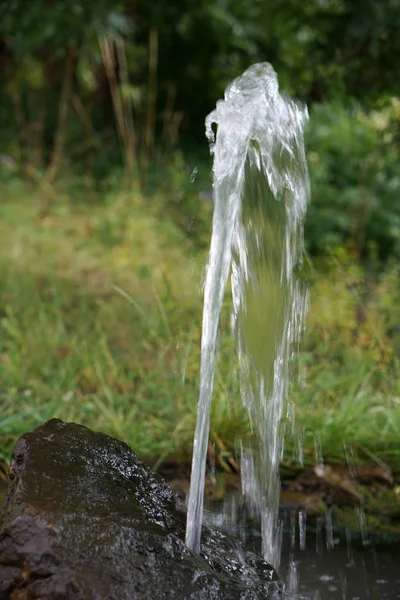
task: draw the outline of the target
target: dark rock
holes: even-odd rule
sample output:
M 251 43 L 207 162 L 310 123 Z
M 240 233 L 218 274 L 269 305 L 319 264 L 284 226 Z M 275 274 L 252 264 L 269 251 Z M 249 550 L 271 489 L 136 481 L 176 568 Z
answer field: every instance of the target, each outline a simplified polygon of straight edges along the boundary
M 392 488 L 394 484 L 394 478 L 391 469 L 385 465 L 371 464 L 373 465 L 357 465 L 355 476 L 360 483 L 364 485 L 386 488 Z
M 280 594 L 275 571 L 259 557 L 243 549 L 239 541 L 218 530 L 204 528 L 201 555 L 197 556 L 188 550 L 184 543 L 186 512 L 183 504 L 167 483 L 157 476 L 139 460 L 126 444 L 81 426 L 54 419 L 32 432 L 24 435 L 16 444 L 10 468 L 10 483 L 2 516 L 0 536 L 0 600 L 122 600 L 171 598 L 212 599 L 238 599 L 275 598 Z
M 299 474 L 297 478 L 288 484 L 288 489 L 292 491 L 300 492 L 307 495 L 314 494 L 319 494 L 322 502 L 327 505 L 352 506 L 360 505 L 363 501 L 363 496 L 357 484 L 349 475 L 348 470 L 339 470 L 329 465 L 318 465 L 313 468 L 306 469 Z

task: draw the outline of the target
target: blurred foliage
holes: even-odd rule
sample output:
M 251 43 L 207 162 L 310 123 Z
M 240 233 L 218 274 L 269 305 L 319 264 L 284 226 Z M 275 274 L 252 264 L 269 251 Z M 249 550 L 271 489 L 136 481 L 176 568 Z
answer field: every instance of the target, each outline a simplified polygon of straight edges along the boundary
M 3 163 L 11 157 L 18 171 L 46 186 L 59 172 L 84 177 L 88 187 L 111 188 L 128 173 L 130 182 L 150 193 L 161 188 L 170 198 L 159 211 L 169 214 L 191 236 L 203 244 L 210 226 L 194 190 L 210 187 L 203 119 L 222 95 L 226 84 L 253 62 L 270 61 L 278 72 L 282 90 L 310 104 L 311 120 L 307 139 L 313 194 L 306 227 L 306 241 L 310 254 L 325 254 L 327 249 L 345 245 L 361 260 L 400 257 L 398 192 L 400 115 L 397 64 L 400 57 L 400 9 L 399 0 L 252 0 L 99 0 L 95 2 L 88 0 L 4 0 L 0 5 L 0 151 Z M 200 165 L 199 183 L 190 191 L 187 184 L 196 165 Z
M 361 260 L 368 259 L 372 262 L 377 259 L 384 259 L 391 255 L 400 258 L 400 153 L 396 138 L 399 134 L 400 116 L 400 99 L 393 98 L 382 109 L 366 112 L 358 105 L 346 109 L 339 105 L 314 105 L 307 136 L 308 158 L 312 187 L 312 200 L 307 216 L 305 236 L 307 246 L 312 254 L 324 254 L 327 249 L 345 245 Z

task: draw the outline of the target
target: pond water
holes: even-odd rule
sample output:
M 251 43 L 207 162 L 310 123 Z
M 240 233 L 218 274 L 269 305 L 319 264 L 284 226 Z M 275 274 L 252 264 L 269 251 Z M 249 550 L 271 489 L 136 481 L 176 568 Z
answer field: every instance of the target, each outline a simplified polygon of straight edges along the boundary
M 331 549 L 321 548 L 317 549 L 315 540 L 310 539 L 305 550 L 290 551 L 290 547 L 284 548 L 280 573 L 282 579 L 286 581 L 290 591 L 290 586 L 298 590 L 292 595 L 288 592 L 288 598 L 315 600 L 392 600 L 400 599 L 400 551 L 398 543 L 386 544 L 377 543 L 368 547 L 363 547 L 359 544 L 353 544 L 350 551 L 346 542 L 341 542 Z
M 400 600 L 400 533 L 374 533 L 367 530 L 364 512 L 356 508 L 351 530 L 338 525 L 331 509 L 327 509 L 325 516 L 312 517 L 307 519 L 305 510 L 300 508 L 288 508 L 281 504 L 280 520 L 283 525 L 282 548 L 280 565 L 277 569 L 279 577 L 285 586 L 284 600 Z M 258 555 L 262 554 L 262 539 L 258 523 L 245 508 L 239 493 L 225 499 L 224 504 L 208 503 L 205 520 L 208 524 L 219 527 L 240 538 L 245 547 Z
M 348 530 L 340 532 L 327 529 L 321 522 L 319 527 L 308 525 L 301 535 L 292 518 L 292 525 L 284 527 L 281 564 L 278 571 L 280 578 L 285 584 L 286 592 L 285 599 L 290 600 L 395 600 L 400 599 L 400 538 L 366 538 L 366 534 L 350 534 Z M 259 554 L 261 550 L 261 538 L 257 529 L 248 529 L 244 532 L 236 531 L 245 535 L 247 546 Z
M 398 546 L 384 546 L 376 545 L 375 547 L 354 549 L 350 561 L 346 546 L 340 545 L 331 550 L 317 553 L 315 547 L 309 546 L 303 551 L 297 550 L 292 557 L 290 553 L 284 554 L 284 566 L 286 573 L 286 580 L 290 579 L 290 560 L 294 560 L 296 565 L 298 594 L 294 598 L 333 600 L 394 600 L 400 598 L 400 554 Z M 285 571 L 281 569 L 282 576 Z

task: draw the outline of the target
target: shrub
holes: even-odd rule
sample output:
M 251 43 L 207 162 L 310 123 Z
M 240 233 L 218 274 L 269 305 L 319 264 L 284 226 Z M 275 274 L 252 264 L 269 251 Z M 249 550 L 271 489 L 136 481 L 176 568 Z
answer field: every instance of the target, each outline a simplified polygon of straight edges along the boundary
M 308 158 L 312 185 L 312 200 L 308 213 L 305 236 L 307 248 L 313 254 L 325 253 L 328 248 L 346 245 L 363 260 L 372 258 L 387 259 L 390 255 L 400 258 L 400 177 L 399 146 L 396 142 L 400 121 L 400 99 L 392 98 L 390 103 L 379 111 L 365 113 L 359 107 L 346 108 L 336 105 L 323 104 L 313 107 L 307 135 Z

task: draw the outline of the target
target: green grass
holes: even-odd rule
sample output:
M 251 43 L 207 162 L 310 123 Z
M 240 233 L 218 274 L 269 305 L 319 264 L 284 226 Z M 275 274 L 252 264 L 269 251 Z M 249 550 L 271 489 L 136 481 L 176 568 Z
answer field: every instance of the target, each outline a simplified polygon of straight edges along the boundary
M 311 306 L 301 359 L 307 373 L 304 389 L 293 394 L 293 400 L 296 406 L 297 423 L 304 429 L 306 452 L 311 452 L 312 437 L 316 435 L 320 440 L 324 455 L 336 458 L 344 455 L 344 444 L 353 448 L 360 457 L 372 460 L 389 462 L 396 470 L 400 471 L 400 376 L 399 339 L 395 324 L 399 322 L 399 307 L 397 301 L 399 290 L 398 271 L 393 269 L 374 286 L 365 288 L 365 277 L 363 271 L 351 262 L 345 268 L 338 263 L 329 276 L 316 281 L 311 290 Z
M 0 186 L 0 453 L 7 459 L 18 436 L 54 416 L 81 423 L 127 441 L 139 455 L 163 458 L 173 455 L 187 462 L 191 453 L 197 398 L 202 299 L 199 287 L 207 255 L 167 215 L 165 196 L 145 200 L 137 194 L 118 193 L 96 200 L 56 189 L 51 193 L 30 189 L 16 181 Z M 364 276 L 361 270 L 340 257 L 328 276 L 314 275 L 307 331 L 300 360 L 307 373 L 302 386 L 294 386 L 290 399 L 295 405 L 297 430 L 302 432 L 305 461 L 314 463 L 316 437 L 326 458 L 344 460 L 343 443 L 359 457 L 386 462 L 400 471 L 400 364 L 394 329 L 398 321 L 398 274 L 394 269 L 368 290 L 367 302 L 362 295 Z M 247 436 L 249 428 L 246 416 L 239 406 L 237 382 L 232 374 L 235 352 L 229 329 L 228 300 L 221 330 L 221 353 L 217 368 L 210 435 L 223 465 L 225 452 L 232 452 L 237 438 Z M 288 440 L 285 460 L 291 460 L 295 453 L 292 440 Z M 204 218 L 210 219 L 211 209 L 206 208 Z
M 62 196 L 55 203 L 29 190 L 2 188 L 0 213 L 1 341 L 0 366 L 0 446 L 7 457 L 16 439 L 24 432 L 53 416 L 76 421 L 126 440 L 141 455 L 159 455 L 174 454 L 186 457 L 190 455 L 197 397 L 197 361 L 200 336 L 201 300 L 198 290 L 203 264 L 192 255 L 191 245 L 176 226 L 160 218 L 158 202 L 151 205 L 135 195 L 118 194 L 110 204 L 96 207 L 74 204 L 72 198 Z M 218 402 L 213 417 L 227 436 L 232 436 L 237 424 L 227 419 L 227 403 Z

